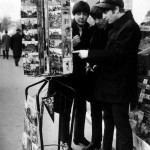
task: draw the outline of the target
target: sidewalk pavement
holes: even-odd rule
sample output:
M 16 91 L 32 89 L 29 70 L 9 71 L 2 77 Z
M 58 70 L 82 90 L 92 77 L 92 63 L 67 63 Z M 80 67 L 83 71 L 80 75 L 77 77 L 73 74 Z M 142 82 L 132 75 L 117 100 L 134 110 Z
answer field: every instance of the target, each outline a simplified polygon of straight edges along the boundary
M 25 92 L 25 88 L 29 85 L 38 81 L 42 79 L 40 78 L 36 78 L 28 77 L 23 75 L 23 71 L 22 60 L 19 62 L 19 66 L 17 67 L 16 67 L 12 57 L 10 56 L 8 60 L 2 58 L 4 57 L 0 56 L 0 69 L 1 67 L 0 76 L 0 150 L 22 150 L 21 139 L 24 127 L 24 121 L 23 123 L 24 113 L 24 108 Z M 38 86 L 37 89 L 31 89 L 30 91 L 34 96 L 36 90 L 37 92 Z
M 0 150 L 22 150 L 22 143 L 21 141 L 22 135 L 24 128 L 24 118 L 25 114 L 24 111 L 25 89 L 28 86 L 43 79 L 43 77 L 28 77 L 23 74 L 22 58 L 20 61 L 18 67 L 16 67 L 13 59 L 11 55 L 8 60 L 2 58 L 4 57 L 0 56 L 0 69 L 1 67 L 0 76 Z M 56 124 L 52 123 L 52 122 L 45 108 L 43 119 L 43 134 L 44 144 L 50 144 L 54 143 L 55 140 L 57 145 L 58 121 L 58 114 L 55 114 Z M 91 138 L 91 124 L 86 118 L 85 129 L 85 136 L 89 141 Z M 30 87 L 29 94 L 29 95 L 34 96 L 37 92 L 41 84 L 40 84 L 31 89 Z M 73 149 L 76 150 L 82 150 L 80 149 L 84 146 L 77 146 L 73 144 L 72 145 Z M 55 147 L 45 147 L 45 150 L 50 149 L 58 149 Z M 46 86 L 44 90 L 47 88 Z
M 13 56 L 13 53 L 10 47 L 9 52 L 9 56 Z M 4 55 L 3 54 L 2 49 L 0 44 L 0 56 Z
M 0 69 L 1 67 L 0 76 L 0 150 L 22 150 L 22 141 L 21 143 L 22 134 L 24 130 L 24 118 L 25 114 L 24 111 L 25 89 L 26 87 L 43 79 L 45 79 L 42 77 L 29 77 L 23 74 L 23 70 L 22 59 L 20 60 L 19 65 L 17 68 L 11 55 L 8 60 L 2 58 L 4 57 L 0 56 Z M 58 114 L 55 114 L 55 123 L 53 123 L 48 113 L 45 108 L 43 119 L 43 133 L 44 145 L 51 144 L 57 144 L 58 126 Z M 91 138 L 91 134 L 92 132 L 91 126 L 90 105 L 91 104 L 87 103 L 87 110 L 85 126 L 85 136 L 90 142 Z M 34 96 L 36 95 L 39 88 L 40 88 L 41 84 L 40 84 L 31 89 L 30 87 L 29 94 L 29 95 Z M 80 150 L 84 147 L 75 145 L 72 141 L 72 148 L 75 150 Z M 53 149 L 54 150 L 58 148 L 54 147 L 45 147 L 45 150 Z M 43 91 L 41 96 L 46 94 L 47 87 L 45 87 Z

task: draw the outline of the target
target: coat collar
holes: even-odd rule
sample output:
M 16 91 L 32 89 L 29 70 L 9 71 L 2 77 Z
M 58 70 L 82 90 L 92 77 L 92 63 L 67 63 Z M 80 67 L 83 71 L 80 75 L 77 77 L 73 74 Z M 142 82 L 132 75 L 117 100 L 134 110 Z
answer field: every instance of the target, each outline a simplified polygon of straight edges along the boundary
M 122 25 L 129 20 L 134 20 L 133 17 L 132 13 L 130 12 L 132 11 L 126 11 L 124 15 L 119 18 L 116 22 L 112 24 L 113 26 L 113 28 L 117 28 L 121 25 Z

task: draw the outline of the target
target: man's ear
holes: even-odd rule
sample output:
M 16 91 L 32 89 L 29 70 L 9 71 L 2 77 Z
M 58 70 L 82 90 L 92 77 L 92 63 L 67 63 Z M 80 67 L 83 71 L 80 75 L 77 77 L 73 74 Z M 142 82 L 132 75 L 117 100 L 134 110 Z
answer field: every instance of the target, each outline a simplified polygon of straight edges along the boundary
M 119 7 L 117 6 L 115 6 L 114 13 L 117 14 L 119 13 Z

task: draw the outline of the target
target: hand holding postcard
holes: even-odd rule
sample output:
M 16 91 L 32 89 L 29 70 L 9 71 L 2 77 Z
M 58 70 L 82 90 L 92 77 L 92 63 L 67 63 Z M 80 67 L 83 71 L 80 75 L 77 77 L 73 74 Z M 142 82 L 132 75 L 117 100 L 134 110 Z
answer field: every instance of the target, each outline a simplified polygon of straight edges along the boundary
M 79 53 L 80 58 L 84 59 L 88 57 L 88 50 L 79 50 L 71 52 L 74 53 Z

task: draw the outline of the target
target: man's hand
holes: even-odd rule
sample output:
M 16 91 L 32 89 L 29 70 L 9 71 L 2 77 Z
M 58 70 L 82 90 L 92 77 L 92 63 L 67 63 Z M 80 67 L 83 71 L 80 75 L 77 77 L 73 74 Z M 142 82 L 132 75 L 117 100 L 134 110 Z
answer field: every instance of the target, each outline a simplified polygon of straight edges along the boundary
M 79 50 L 79 56 L 83 59 L 88 57 L 88 50 Z
M 77 35 L 75 36 L 74 36 L 72 40 L 73 44 L 73 46 L 77 46 L 80 42 L 81 41 L 79 36 Z

